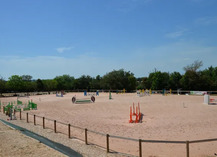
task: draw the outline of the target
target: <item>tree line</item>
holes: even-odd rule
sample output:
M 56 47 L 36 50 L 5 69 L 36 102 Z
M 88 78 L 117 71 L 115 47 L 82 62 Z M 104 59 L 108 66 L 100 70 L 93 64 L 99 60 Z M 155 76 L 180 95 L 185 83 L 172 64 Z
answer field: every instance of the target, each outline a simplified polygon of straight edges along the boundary
M 108 90 L 119 90 L 124 88 L 128 91 L 132 91 L 136 89 L 136 78 L 135 78 L 133 73 L 124 71 L 125 70 L 122 69 L 118 70 L 112 70 L 114 71 L 108 73 L 103 76 L 98 75 L 95 77 L 91 77 L 87 75 L 83 75 L 80 77 L 76 79 L 73 76 L 67 75 L 58 76 L 53 79 L 47 79 L 41 80 L 43 79 L 32 80 L 32 76 L 28 75 L 23 75 L 21 76 L 17 75 L 13 75 L 7 79 L 9 81 L 5 81 L 2 77 L 0 80 L 0 93 L 9 92 L 33 92 L 50 91 L 71 90 L 83 89 L 86 90 L 97 90 L 101 89 Z
M 185 72 L 183 75 L 176 71 L 171 73 L 167 72 L 162 72 L 155 69 L 154 71 L 150 73 L 148 77 L 136 78 L 132 72 L 128 71 L 124 71 L 124 69 L 114 70 L 108 73 L 103 76 L 98 75 L 95 77 L 91 77 L 87 75 L 83 75 L 76 79 L 73 76 L 67 75 L 58 76 L 53 79 L 41 79 L 33 80 L 31 75 L 23 75 L 21 76 L 17 75 L 13 75 L 9 77 L 7 81 L 0 77 L 0 93 L 11 92 L 32 92 L 49 91 L 72 90 L 83 89 L 88 91 L 91 90 L 97 90 L 101 89 L 106 90 L 121 90 L 126 89 L 127 93 L 133 91 L 137 89 L 150 89 L 155 90 L 166 89 L 170 89 L 177 90 L 175 89 L 193 90 L 217 91 L 217 67 L 210 67 L 204 70 L 198 70 L 203 65 L 202 61 L 197 60 L 193 63 L 184 67 Z

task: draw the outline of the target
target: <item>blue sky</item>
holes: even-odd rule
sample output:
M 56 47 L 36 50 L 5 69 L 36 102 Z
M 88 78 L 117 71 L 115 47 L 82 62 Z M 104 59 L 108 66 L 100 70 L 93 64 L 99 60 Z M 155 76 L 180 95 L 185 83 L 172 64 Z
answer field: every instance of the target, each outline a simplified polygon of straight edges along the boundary
M 210 66 L 217 66 L 217 0 L 61 0 L 0 0 L 0 76 L 6 79 L 12 75 L 31 75 L 35 79 L 50 79 L 64 74 L 68 74 L 77 78 L 84 74 L 94 77 L 98 75 L 103 75 L 113 70 L 123 69 L 134 73 L 136 77 L 142 77 L 147 76 L 156 69 L 165 72 L 172 72 L 177 71 L 183 74 L 183 67 L 192 63 L 196 60 L 203 60 L 202 70 Z

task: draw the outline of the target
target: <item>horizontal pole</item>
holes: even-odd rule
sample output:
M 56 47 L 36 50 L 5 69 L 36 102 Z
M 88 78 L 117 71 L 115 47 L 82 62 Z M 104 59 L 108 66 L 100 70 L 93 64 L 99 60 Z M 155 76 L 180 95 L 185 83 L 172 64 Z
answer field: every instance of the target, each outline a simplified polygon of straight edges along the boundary
M 207 139 L 199 140 L 189 141 L 189 143 L 199 143 L 206 142 L 217 141 L 217 138 L 213 139 Z
M 68 125 L 68 124 L 63 122 L 57 121 L 56 122 L 63 125 Z
M 88 132 L 90 132 L 104 136 L 108 135 L 106 134 L 94 131 L 88 129 Z
M 111 138 L 116 138 L 121 139 L 134 141 L 138 142 L 140 140 L 136 139 L 130 138 L 118 136 L 110 135 Z
M 186 144 L 186 141 L 171 141 L 157 140 L 141 140 L 141 142 L 152 143 L 168 143 L 181 144 Z

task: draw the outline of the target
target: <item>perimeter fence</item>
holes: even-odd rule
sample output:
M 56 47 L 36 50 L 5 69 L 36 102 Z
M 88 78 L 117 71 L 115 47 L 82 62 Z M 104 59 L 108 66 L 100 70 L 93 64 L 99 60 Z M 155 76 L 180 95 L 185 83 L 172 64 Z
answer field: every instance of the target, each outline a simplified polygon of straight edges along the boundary
M 119 153 L 129 155 L 133 155 L 131 154 L 127 154 L 126 152 L 122 152 L 111 149 L 113 139 L 125 140 L 130 141 L 137 143 L 138 149 L 138 156 L 141 157 L 143 156 L 142 149 L 142 143 L 146 143 L 171 144 L 180 144 L 185 145 L 186 149 L 186 157 L 190 157 L 190 144 L 209 142 L 217 141 L 217 138 L 188 141 L 177 141 L 157 140 L 151 140 L 137 139 L 125 137 L 118 136 L 102 133 L 85 128 L 69 124 L 59 121 L 53 119 L 47 118 L 27 112 L 23 111 L 18 111 L 14 110 L 14 113 L 19 120 L 24 120 L 28 123 L 32 123 L 35 125 L 39 125 L 43 127 L 43 129 L 51 129 L 56 133 L 61 133 L 67 135 L 69 139 L 75 138 L 85 142 L 86 145 L 92 144 L 100 147 L 105 149 L 107 153 Z M 98 142 L 93 140 L 94 138 L 90 135 L 91 133 L 98 136 L 102 136 L 100 138 L 103 142 L 96 143 Z M 0 112 L 1 112 L 5 111 L 1 109 Z

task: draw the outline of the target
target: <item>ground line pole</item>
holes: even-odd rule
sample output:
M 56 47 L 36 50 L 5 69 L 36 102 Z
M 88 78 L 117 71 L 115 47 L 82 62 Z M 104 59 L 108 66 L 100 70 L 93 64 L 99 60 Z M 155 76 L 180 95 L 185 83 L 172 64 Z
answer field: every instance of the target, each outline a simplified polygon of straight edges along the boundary
M 56 120 L 54 120 L 54 131 L 56 134 Z
M 68 124 L 68 137 L 71 138 L 70 131 L 71 133 L 70 128 L 70 124 Z
M 109 134 L 106 134 L 106 138 L 107 146 L 107 153 L 109 153 Z
M 142 157 L 142 142 L 140 138 L 139 141 L 139 157 Z
M 28 119 L 28 113 L 26 113 L 27 119 L 27 124 L 29 122 Z
M 45 129 L 45 117 L 43 117 L 43 129 Z
M 189 141 L 186 141 L 186 157 L 190 157 L 189 148 Z
M 34 114 L 34 125 L 36 125 L 36 116 Z
M 85 144 L 87 145 L 88 144 L 87 141 L 87 128 L 85 128 Z

